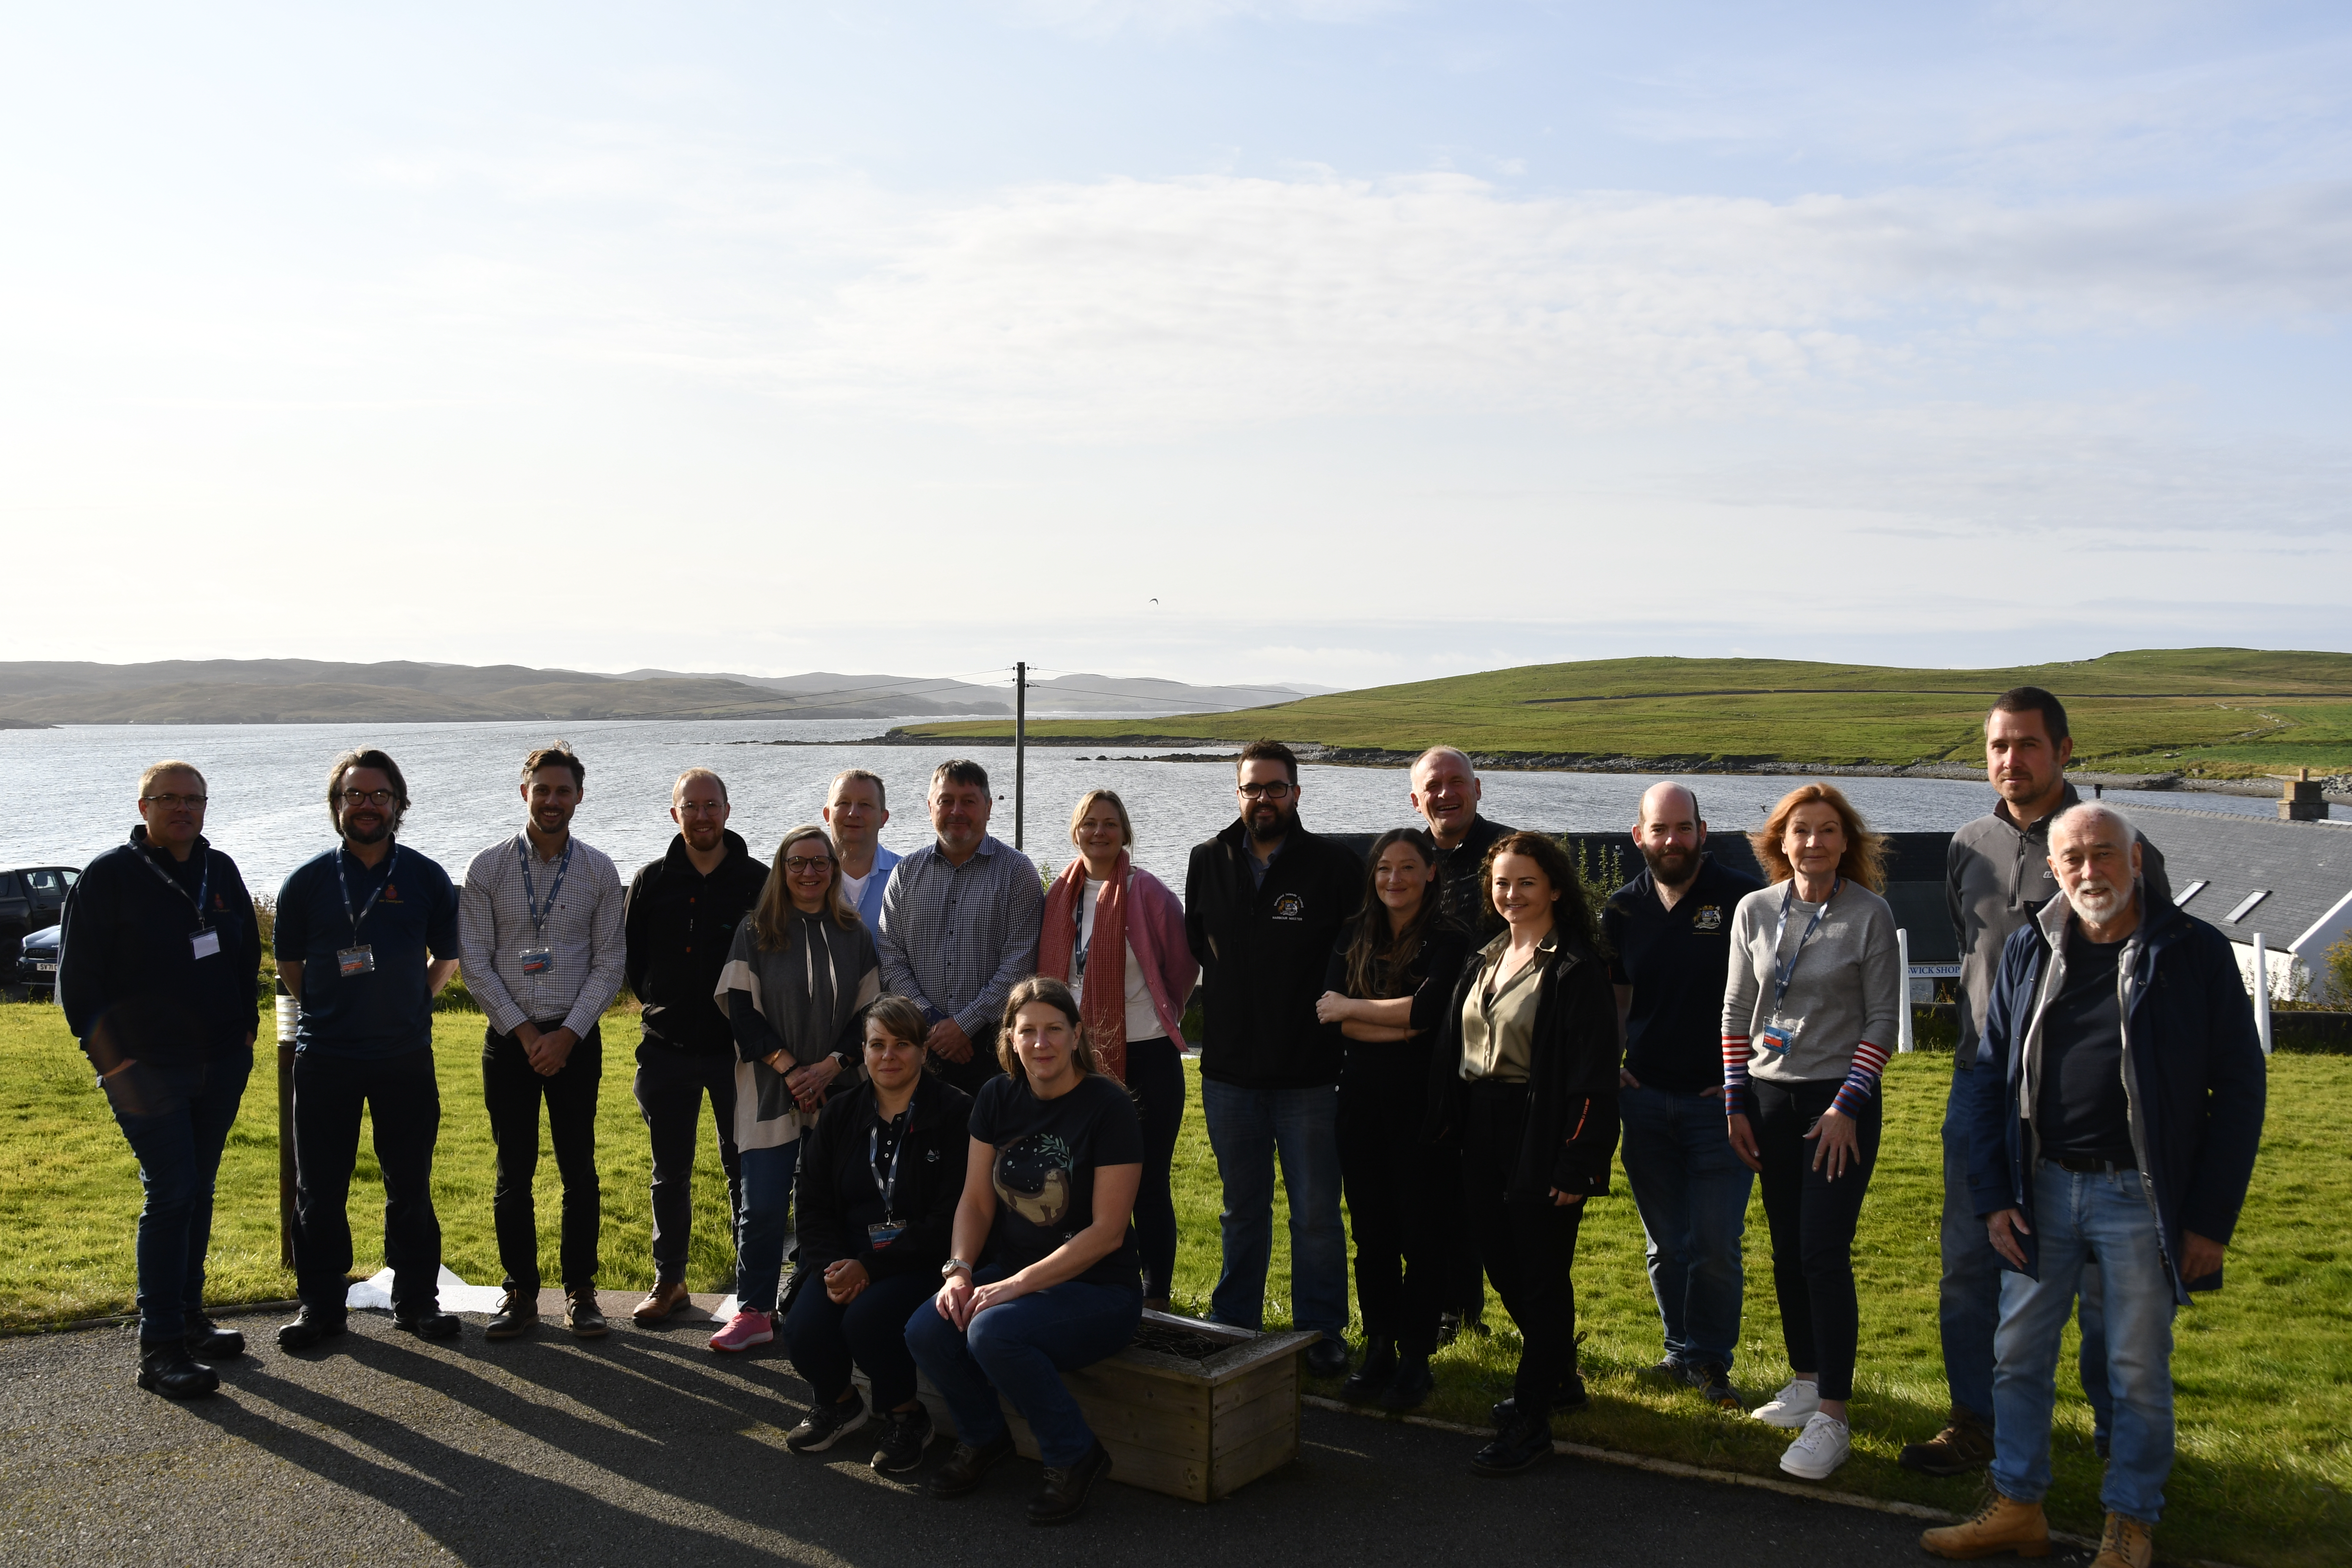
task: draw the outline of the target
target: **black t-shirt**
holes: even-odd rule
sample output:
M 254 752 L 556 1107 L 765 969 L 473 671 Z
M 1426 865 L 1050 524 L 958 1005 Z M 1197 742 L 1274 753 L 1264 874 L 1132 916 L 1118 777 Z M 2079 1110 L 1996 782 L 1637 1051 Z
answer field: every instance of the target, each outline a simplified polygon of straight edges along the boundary
M 2066 984 L 2044 1014 L 2042 1055 L 2034 1115 L 2041 1152 L 2046 1158 L 2101 1159 L 2129 1163 L 2136 1159 L 2129 1136 L 2128 1104 L 2122 1075 L 2118 961 L 2124 942 L 2096 943 L 2088 941 L 2070 923 L 2065 947 Z
M 1646 869 L 1610 898 L 1600 922 L 1611 951 L 1612 984 L 1633 987 L 1626 1023 L 1625 1068 L 1641 1085 L 1682 1094 L 1712 1091 L 1722 1086 L 1721 1023 L 1734 913 L 1740 900 L 1763 884 L 1706 857 L 1674 909 L 1666 909 L 1657 896 L 1654 876 Z
M 1102 1074 L 1088 1074 L 1065 1093 L 1050 1100 L 1037 1099 L 1024 1079 L 1004 1076 L 990 1079 L 975 1098 L 969 1126 L 971 1137 L 996 1148 L 991 1172 L 997 1209 L 983 1263 L 1014 1271 L 1045 1258 L 1094 1222 L 1094 1177 L 1097 1167 L 1142 1163 L 1145 1152 L 1138 1111 L 1124 1087 Z M 1076 1277 L 1088 1282 L 1140 1288 L 1139 1255 L 1130 1217 L 1121 1246 Z

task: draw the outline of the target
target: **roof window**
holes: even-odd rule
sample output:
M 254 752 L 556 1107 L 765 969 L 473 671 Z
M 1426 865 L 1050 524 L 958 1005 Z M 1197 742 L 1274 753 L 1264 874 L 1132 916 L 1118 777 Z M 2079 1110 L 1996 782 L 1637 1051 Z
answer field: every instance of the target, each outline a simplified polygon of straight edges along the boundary
M 2270 895 L 2271 889 L 2257 889 L 2222 917 L 2226 923 L 2239 923 L 2265 899 Z
M 2200 879 L 2192 882 L 2174 898 L 2176 907 L 2185 906 L 2209 885 L 2209 879 Z

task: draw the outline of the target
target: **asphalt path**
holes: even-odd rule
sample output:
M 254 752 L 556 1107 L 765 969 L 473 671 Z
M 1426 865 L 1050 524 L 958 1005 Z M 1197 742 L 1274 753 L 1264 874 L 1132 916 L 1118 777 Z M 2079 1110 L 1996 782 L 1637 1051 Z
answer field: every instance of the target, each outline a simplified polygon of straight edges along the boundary
M 301 1355 L 278 1351 L 267 1316 L 227 1320 L 256 1342 L 211 1399 L 174 1404 L 136 1388 L 132 1330 L 110 1329 L 0 1340 L 0 1562 L 53 1564 L 536 1563 L 700 1566 L 782 1561 L 824 1568 L 1012 1563 L 1117 1568 L 1346 1563 L 1354 1568 L 1538 1564 L 1921 1563 L 1916 1519 L 1564 1458 L 1503 1482 L 1472 1478 L 1464 1465 L 1475 1438 L 1308 1408 L 1299 1461 L 1206 1507 L 1107 1483 L 1079 1521 L 1051 1531 L 1027 1526 L 1022 1510 L 1037 1484 L 1034 1466 L 1011 1459 L 972 1498 L 944 1504 L 868 1469 L 861 1434 L 826 1456 L 800 1458 L 782 1446 L 808 1396 L 774 1347 L 723 1360 L 706 1349 L 707 1322 L 641 1332 L 621 1317 L 609 1338 L 580 1342 L 550 1325 L 530 1339 L 490 1344 L 472 1316 L 460 1341 L 428 1343 L 394 1332 L 384 1314 L 353 1313 L 352 1333 Z

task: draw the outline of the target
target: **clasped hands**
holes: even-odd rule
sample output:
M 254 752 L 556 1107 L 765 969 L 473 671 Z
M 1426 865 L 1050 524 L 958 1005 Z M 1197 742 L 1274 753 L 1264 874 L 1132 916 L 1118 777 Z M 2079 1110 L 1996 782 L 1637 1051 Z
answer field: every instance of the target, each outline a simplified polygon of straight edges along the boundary
M 531 1068 L 542 1076 L 551 1076 L 562 1069 L 580 1037 L 566 1026 L 543 1033 L 532 1023 L 525 1022 L 515 1029 L 515 1037 L 522 1046 Z
M 939 1313 L 961 1330 L 968 1330 L 973 1318 L 987 1309 L 1031 1293 L 1032 1288 L 1016 1274 L 985 1286 L 975 1286 L 968 1274 L 957 1273 L 945 1280 L 933 1300 Z

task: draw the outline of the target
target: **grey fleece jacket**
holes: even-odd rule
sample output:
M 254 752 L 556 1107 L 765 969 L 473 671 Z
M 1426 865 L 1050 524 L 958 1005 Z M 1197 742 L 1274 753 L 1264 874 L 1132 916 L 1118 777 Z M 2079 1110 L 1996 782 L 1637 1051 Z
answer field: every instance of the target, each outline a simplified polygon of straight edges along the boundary
M 1848 879 L 1836 890 L 1808 942 L 1804 934 L 1818 906 L 1790 897 L 1786 927 L 1776 948 L 1783 900 L 1792 889 L 1786 880 L 1748 894 L 1740 900 L 1733 918 L 1722 1027 L 1727 1054 L 1743 1039 L 1749 1041 L 1748 1077 L 1780 1084 L 1844 1079 L 1853 1067 L 1856 1044 L 1864 1041 L 1891 1051 L 1905 984 L 1898 962 L 1895 917 L 1885 900 Z M 1772 1018 L 1776 963 L 1797 952 L 1801 940 L 1804 950 L 1780 1012 L 1782 1022 L 1797 1026 L 1786 1054 L 1766 1049 L 1757 1039 Z

